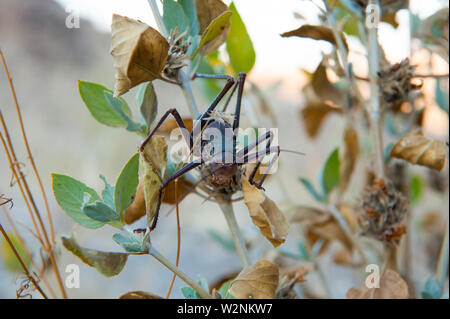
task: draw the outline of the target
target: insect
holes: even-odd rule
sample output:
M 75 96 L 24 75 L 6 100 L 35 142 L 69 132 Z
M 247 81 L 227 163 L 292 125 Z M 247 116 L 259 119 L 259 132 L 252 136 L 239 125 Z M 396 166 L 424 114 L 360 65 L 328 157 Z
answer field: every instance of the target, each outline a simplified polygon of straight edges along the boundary
M 191 132 L 188 131 L 180 115 L 176 109 L 170 109 L 166 112 L 141 145 L 141 152 L 155 133 L 168 117 L 172 115 L 183 134 L 183 138 L 191 151 L 197 154 L 197 159 L 187 163 L 172 175 L 161 182 L 156 215 L 150 228 L 151 231 L 156 227 L 162 196 L 162 190 L 173 181 L 192 170 L 197 169 L 206 187 L 223 197 L 230 198 L 232 194 L 241 189 L 241 178 L 243 171 L 243 165 L 253 162 L 257 163 L 248 178 L 251 184 L 261 189 L 271 167 L 276 161 L 280 152 L 279 146 L 271 146 L 274 136 L 273 132 L 269 131 L 252 142 L 239 150 L 237 142 L 241 111 L 241 107 L 246 74 L 241 72 L 235 80 L 232 76 L 202 74 L 196 73 L 195 77 L 200 78 L 225 79 L 226 84 L 206 110 L 195 121 Z M 260 167 L 265 156 L 276 153 L 274 157 L 269 163 L 261 179 L 255 183 L 255 175 Z M 222 115 L 237 89 L 237 96 L 234 115 L 229 119 Z M 216 110 L 219 103 L 230 90 L 230 94 L 221 112 Z M 265 148 L 261 150 L 255 150 L 261 143 L 266 143 Z

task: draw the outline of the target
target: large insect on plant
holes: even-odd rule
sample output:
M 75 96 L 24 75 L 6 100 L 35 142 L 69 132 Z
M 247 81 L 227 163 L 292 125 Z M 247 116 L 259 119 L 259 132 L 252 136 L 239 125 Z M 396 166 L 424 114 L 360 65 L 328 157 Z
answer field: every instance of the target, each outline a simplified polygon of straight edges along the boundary
M 280 151 L 280 146 L 271 146 L 274 136 L 273 132 L 269 131 L 259 137 L 252 143 L 239 147 L 237 142 L 239 129 L 243 91 L 246 75 L 245 73 L 240 73 L 236 81 L 230 76 L 201 74 L 197 73 L 194 77 L 203 78 L 226 79 L 226 84 L 206 110 L 198 118 L 195 122 L 191 132 L 188 131 L 177 109 L 170 109 L 162 117 L 141 145 L 140 150 L 144 150 L 145 146 L 151 139 L 170 114 L 173 116 L 182 133 L 185 142 L 189 149 L 190 155 L 197 155 L 192 161 L 185 164 L 172 175 L 163 180 L 160 186 L 156 215 L 150 228 L 151 231 L 156 227 L 163 191 L 169 184 L 194 169 L 200 172 L 200 181 L 204 183 L 209 192 L 230 199 L 232 195 L 241 189 L 241 177 L 243 173 L 242 166 L 249 163 L 256 163 L 248 178 L 250 184 L 260 189 L 269 173 L 271 168 L 278 158 Z M 235 110 L 231 120 L 225 116 L 226 109 L 237 88 L 237 96 Z M 266 156 L 276 154 L 270 160 L 259 181 L 255 182 L 255 176 Z M 221 111 L 215 110 L 231 88 L 231 92 Z M 266 142 L 265 148 L 261 150 L 255 150 L 260 144 Z

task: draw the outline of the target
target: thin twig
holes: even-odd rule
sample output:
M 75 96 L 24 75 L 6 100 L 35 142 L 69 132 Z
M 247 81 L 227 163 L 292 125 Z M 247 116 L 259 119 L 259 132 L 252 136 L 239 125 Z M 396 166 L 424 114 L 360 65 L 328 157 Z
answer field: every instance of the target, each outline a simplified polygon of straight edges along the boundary
M 381 120 L 381 108 L 379 94 L 378 76 L 377 76 L 379 68 L 379 50 L 377 26 L 370 26 L 368 32 L 368 56 L 370 88 L 370 105 L 368 108 L 368 112 L 370 116 L 372 135 L 374 142 L 374 159 L 377 166 L 377 172 L 378 178 L 384 178 L 384 165 L 383 142 Z M 379 7 L 379 0 L 371 0 L 370 4 L 375 5 Z
M 177 190 L 178 186 L 178 179 L 177 179 L 173 182 L 175 183 L 174 188 L 175 189 L 174 194 L 175 192 L 176 210 L 177 230 L 177 247 L 176 260 L 176 264 L 175 262 L 176 267 L 179 267 L 180 249 L 181 236 L 180 223 L 179 209 L 178 198 Z M 170 296 L 176 276 L 174 272 L 167 294 L 166 293 L 166 298 L 167 300 Z
M 219 205 L 223 213 L 229 227 L 234 244 L 242 266 L 244 268 L 249 266 L 249 260 L 244 240 L 243 239 L 242 234 L 237 223 L 231 202 L 225 201 L 221 200 L 223 201 L 219 201 Z
M 157 251 L 154 247 L 150 247 L 149 252 L 149 254 L 159 261 L 159 262 L 175 274 L 187 284 L 195 290 L 202 298 L 207 299 L 212 299 L 208 292 L 204 290 L 201 286 L 188 276 L 184 273 L 177 267 L 174 265 L 166 258 Z
M 6 232 L 1 224 L 0 225 L 0 231 L 4 237 L 8 244 L 12 250 L 15 256 L 19 262 L 28 279 L 30 279 L 35 287 L 44 299 L 48 299 L 48 298 L 36 281 L 32 274 L 29 271 L 27 267 L 17 251 Z
M 36 177 L 41 193 L 44 203 L 47 215 L 50 230 L 51 238 L 53 246 L 55 245 L 55 234 L 52 220 L 50 210 L 46 193 L 44 189 L 43 184 L 36 166 L 34 159 L 32 155 L 26 134 L 20 109 L 16 93 L 11 76 L 10 75 L 9 70 L 7 66 L 6 60 L 1 50 L 0 51 L 0 55 L 8 80 L 13 97 L 14 102 L 17 114 L 24 143 L 28 157 L 32 166 L 33 171 Z
M 355 248 L 358 252 L 364 264 L 367 265 L 368 261 L 363 249 L 361 247 L 352 232 L 347 222 L 340 211 L 339 211 L 335 205 L 330 204 L 328 207 L 332 215 L 336 220 L 341 228 L 344 232 L 347 237 L 351 242 Z
M 12 172 L 18 183 L 20 190 L 25 201 L 36 230 L 37 234 L 40 234 L 39 229 L 36 224 L 33 214 L 33 210 L 35 214 L 43 235 L 45 243 L 43 247 L 49 254 L 57 281 L 64 299 L 68 297 L 67 296 L 59 271 L 54 252 L 53 246 L 51 243 L 44 224 L 26 179 L 24 175 L 20 169 L 16 169 L 15 163 L 18 163 L 15 153 L 5 121 L 0 110 L 0 121 L 5 132 L 6 142 L 0 131 L 1 140 L 8 158 Z M 32 164 L 36 174 L 37 170 L 32 159 L 24 131 L 21 115 L 11 78 L 3 55 L 0 49 L 0 54 L 12 91 L 21 126 L 22 133 L 24 137 L 28 155 L 32 163 Z M 50 225 L 52 225 L 50 215 L 48 215 Z M 30 207 L 30 202 L 33 209 Z
M 9 209 L 5 207 L 2 207 L 2 209 L 10 226 L 11 226 L 14 236 L 16 237 L 20 244 L 24 249 L 27 256 L 30 260 L 32 265 L 35 269 L 39 269 L 38 265 L 36 264 L 30 251 L 24 239 L 23 238 L 20 234 L 16 226 L 9 213 Z M 39 277 L 42 281 L 52 298 L 56 298 L 56 295 L 48 281 L 46 279 L 44 275 L 43 277 L 43 273 L 45 269 L 46 268 L 42 267 L 38 274 Z
M 438 264 L 436 272 L 436 279 L 441 289 L 442 293 L 445 287 L 445 283 L 447 276 L 448 269 L 449 263 L 449 226 L 447 223 L 446 231 L 442 244 L 439 257 Z

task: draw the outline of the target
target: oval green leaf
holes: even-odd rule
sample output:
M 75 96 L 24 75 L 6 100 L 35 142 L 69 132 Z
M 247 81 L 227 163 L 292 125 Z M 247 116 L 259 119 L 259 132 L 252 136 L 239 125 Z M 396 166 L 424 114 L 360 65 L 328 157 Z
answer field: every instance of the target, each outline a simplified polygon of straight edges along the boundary
M 231 27 L 226 42 L 226 49 L 228 53 L 231 65 L 235 73 L 243 72 L 247 73 L 251 70 L 255 63 L 255 53 L 252 42 L 250 38 L 244 23 L 241 18 L 233 1 L 229 7 L 232 13 L 231 19 Z
M 85 194 L 89 194 L 89 199 L 87 203 L 88 204 L 95 202 L 99 198 L 95 190 L 87 186 L 83 183 L 68 176 L 52 173 L 52 186 L 55 198 L 60 206 L 64 211 L 68 215 L 76 222 L 82 226 L 87 228 L 94 229 L 98 228 L 104 225 L 105 223 L 91 218 L 83 213 L 83 207 L 85 204 Z

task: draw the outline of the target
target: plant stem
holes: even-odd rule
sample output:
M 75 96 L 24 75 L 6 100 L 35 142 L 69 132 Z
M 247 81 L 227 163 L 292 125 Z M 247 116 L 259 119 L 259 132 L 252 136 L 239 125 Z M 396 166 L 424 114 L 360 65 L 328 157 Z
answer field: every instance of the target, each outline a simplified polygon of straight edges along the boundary
M 199 116 L 199 112 L 192 91 L 190 84 L 190 79 L 183 70 L 180 69 L 178 72 L 178 78 L 179 84 L 188 105 L 191 114 L 193 119 L 195 119 Z M 147 0 L 151 8 L 156 22 L 159 30 L 163 36 L 168 37 L 169 33 L 165 26 L 161 15 L 158 8 L 155 0 Z M 188 71 L 187 74 L 191 74 Z
M 447 277 L 447 272 L 449 264 L 449 225 L 447 224 L 446 232 L 443 240 L 440 252 L 437 269 L 436 272 L 436 279 L 440 286 L 441 290 L 442 293 L 445 287 L 445 281 Z
M 159 30 L 161 34 L 167 38 L 168 34 L 168 32 L 164 24 L 158 8 L 155 0 L 148 0 L 148 2 L 150 6 L 152 11 Z
M 196 119 L 200 115 L 192 90 L 190 83 L 190 79 L 183 70 L 179 70 L 178 73 L 178 79 L 180 83 L 180 87 L 186 100 L 189 110 L 193 119 Z
M 333 216 L 337 221 L 347 237 L 352 243 L 355 248 L 358 252 L 364 264 L 367 265 L 368 261 L 366 256 L 363 250 L 356 239 L 353 235 L 351 230 L 347 222 L 340 211 L 339 211 L 335 205 L 330 204 L 328 207 L 330 211 Z
M 244 268 L 249 266 L 249 261 L 245 244 L 242 234 L 239 228 L 237 223 L 231 201 L 219 201 L 219 205 L 223 213 L 229 227 L 234 244 L 242 266 Z
M 212 298 L 207 291 L 204 290 L 201 286 L 188 276 L 184 273 L 177 267 L 174 265 L 166 258 L 158 252 L 155 248 L 151 247 L 150 246 L 149 253 L 152 256 L 156 259 L 162 264 L 175 274 L 187 284 L 195 290 L 202 298 L 206 299 L 210 299 Z
M 19 262 L 28 279 L 32 281 L 33 284 L 38 291 L 42 296 L 44 299 L 48 299 L 48 298 L 36 281 L 35 279 L 30 272 L 17 251 L 14 246 L 6 232 L 1 224 L 0 225 L 0 231 L 4 237 L 8 244 L 12 250 L 15 256 Z
M 378 178 L 384 178 L 384 167 L 383 142 L 381 120 L 381 111 L 379 94 L 378 75 L 377 75 L 379 68 L 379 54 L 378 56 L 379 48 L 378 41 L 377 26 L 371 26 L 368 31 L 368 55 L 370 90 L 370 106 L 368 107 L 368 111 L 371 121 L 371 129 L 374 142 L 374 148 L 375 152 L 374 154 L 377 171 Z M 379 0 L 372 0 L 371 4 L 379 6 Z

